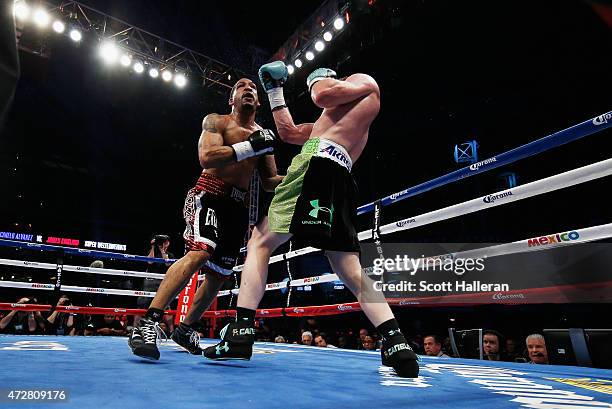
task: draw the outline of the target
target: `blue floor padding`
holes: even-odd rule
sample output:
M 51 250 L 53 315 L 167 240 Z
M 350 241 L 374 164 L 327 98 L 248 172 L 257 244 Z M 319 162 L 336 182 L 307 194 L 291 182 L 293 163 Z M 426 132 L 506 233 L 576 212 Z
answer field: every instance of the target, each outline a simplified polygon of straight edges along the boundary
M 515 408 L 612 408 L 612 371 L 586 368 L 488 362 L 462 359 L 422 358 L 421 375 L 417 380 L 402 379 L 380 366 L 380 353 L 329 349 L 280 344 L 258 343 L 251 361 L 214 362 L 184 352 L 171 341 L 161 345 L 161 359 L 157 362 L 143 360 L 131 355 L 125 338 L 101 337 L 0 336 L 0 389 L 63 389 L 69 392 L 69 401 L 57 404 L 20 402 L 16 404 L 0 399 L 0 408 L 141 408 L 145 409 L 260 408 L 304 408 L 313 409 L 336 408 L 427 408 L 494 409 Z M 203 340 L 202 345 L 211 345 L 214 340 Z

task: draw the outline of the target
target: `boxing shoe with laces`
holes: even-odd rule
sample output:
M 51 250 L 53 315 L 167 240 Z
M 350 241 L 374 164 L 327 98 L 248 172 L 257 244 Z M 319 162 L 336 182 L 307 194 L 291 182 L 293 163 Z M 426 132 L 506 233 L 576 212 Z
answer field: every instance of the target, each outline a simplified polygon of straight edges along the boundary
M 128 343 L 134 354 L 143 358 L 154 360 L 159 360 L 160 354 L 157 344 L 158 334 L 161 330 L 157 322 L 143 318 L 140 321 L 140 326 L 133 328 L 129 338 Z
M 199 345 L 200 337 L 198 332 L 191 327 L 183 323 L 181 323 L 174 331 L 171 336 L 171 339 L 179 345 L 190 353 L 195 355 L 199 355 L 203 352 Z

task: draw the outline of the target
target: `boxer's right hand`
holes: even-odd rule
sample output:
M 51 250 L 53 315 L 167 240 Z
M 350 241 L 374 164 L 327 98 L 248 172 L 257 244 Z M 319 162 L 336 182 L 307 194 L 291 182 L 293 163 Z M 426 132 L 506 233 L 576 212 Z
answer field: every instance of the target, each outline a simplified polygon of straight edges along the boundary
M 268 63 L 261 66 L 258 73 L 260 81 L 265 91 L 269 92 L 275 88 L 281 87 L 286 81 L 288 77 L 288 71 L 286 65 L 281 61 L 273 61 L 275 62 Z
M 238 162 L 251 157 L 273 152 L 276 137 L 271 130 L 264 129 L 253 132 L 246 141 L 238 143 L 232 145 L 237 162 Z

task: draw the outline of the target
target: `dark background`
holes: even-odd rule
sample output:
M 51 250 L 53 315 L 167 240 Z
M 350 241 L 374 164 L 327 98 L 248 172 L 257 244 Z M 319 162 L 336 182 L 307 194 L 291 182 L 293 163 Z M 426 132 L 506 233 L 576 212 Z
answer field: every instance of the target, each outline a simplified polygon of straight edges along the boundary
M 372 127 L 370 143 L 355 169 L 362 204 L 459 168 L 452 158 L 454 144 L 477 138 L 482 159 L 611 110 L 612 37 L 610 28 L 586 1 L 499 2 L 381 1 L 352 12 L 347 32 L 291 79 L 286 91 L 296 122 L 313 121 L 318 112 L 305 94 L 304 76 L 315 66 L 332 66 L 342 75 L 361 71 L 375 76 L 382 90 L 382 111 Z M 35 232 L 107 242 L 127 242 L 129 252 L 142 252 L 152 233 L 171 234 L 175 253 L 181 253 L 182 205 L 184 195 L 200 173 L 196 150 L 203 115 L 212 112 L 227 113 L 227 96 L 199 87 L 194 81 L 184 90 L 100 64 L 92 46 L 76 46 L 64 38 L 49 38 L 49 60 L 21 52 L 23 70 L 13 109 L 0 144 L 3 200 L 0 209 L 0 230 Z M 279 1 L 262 5 L 246 2 L 235 8 L 227 2 L 89 1 L 84 3 L 254 74 L 253 60 L 274 53 L 301 22 L 315 10 L 319 2 L 298 2 L 289 8 Z M 610 185 L 609 178 L 389 237 L 389 241 L 504 241 L 610 221 L 610 207 L 601 196 Z M 608 158 L 611 151 L 610 130 L 526 160 L 385 208 L 384 222 L 452 204 L 503 188 L 503 181 L 496 176 L 505 171 L 515 171 L 521 184 Z M 276 158 L 282 173 L 297 149 L 283 145 Z M 265 100 L 259 121 L 272 127 Z M 364 227 L 371 221 L 364 215 Z
M 477 138 L 482 160 L 611 110 L 612 31 L 601 10 L 611 6 L 608 1 L 381 1 L 353 2 L 348 30 L 291 78 L 284 91 L 296 122 L 312 122 L 319 114 L 305 92 L 305 75 L 319 65 L 336 69 L 341 76 L 356 72 L 367 72 L 378 81 L 382 94 L 382 111 L 372 126 L 369 143 L 354 171 L 360 187 L 360 203 L 365 203 L 459 168 L 453 158 L 453 145 Z M 22 73 L 12 112 L 0 140 L 0 165 L 1 179 L 0 230 L 38 233 L 107 242 L 128 243 L 128 252 L 145 254 L 152 233 L 170 234 L 173 254 L 182 255 L 183 198 L 200 173 L 196 149 L 203 117 L 210 112 L 228 113 L 227 96 L 200 87 L 193 81 L 184 90 L 100 64 L 93 47 L 50 36 L 48 42 L 49 59 L 21 52 Z M 316 1 L 285 2 L 167 1 L 85 1 L 88 5 L 243 70 L 254 80 L 256 71 L 321 3 Z M 476 242 L 503 242 L 611 222 L 612 211 L 608 201 L 610 177 L 385 238 L 389 241 Z M 611 157 L 610 129 L 545 153 L 384 208 L 383 223 L 447 206 L 504 188 L 501 172 L 516 172 L 519 185 Z M 276 157 L 280 172 L 284 173 L 297 147 L 280 145 Z M 257 121 L 268 127 L 274 126 L 265 100 Z M 316 275 L 294 262 L 297 274 Z M 361 229 L 371 224 L 370 215 L 361 217 Z M 270 282 L 287 276 L 272 270 Z M 314 270 L 323 271 L 329 267 L 322 264 Z M 41 35 L 26 29 L 25 35 Z M 315 304 L 316 297 L 302 303 Z

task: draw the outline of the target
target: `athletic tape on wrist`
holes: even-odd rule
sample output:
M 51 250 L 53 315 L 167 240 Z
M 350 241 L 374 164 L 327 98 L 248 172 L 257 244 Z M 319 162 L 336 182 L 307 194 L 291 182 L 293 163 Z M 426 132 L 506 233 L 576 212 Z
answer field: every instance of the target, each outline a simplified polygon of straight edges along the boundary
M 286 108 L 286 104 L 284 98 L 283 88 L 282 87 L 278 87 L 272 89 L 267 93 L 271 109 L 274 110 L 278 108 L 285 106 Z
M 255 156 L 255 152 L 250 142 L 244 141 L 245 142 L 240 142 L 232 145 L 236 157 L 236 161 L 239 162 L 250 157 Z

